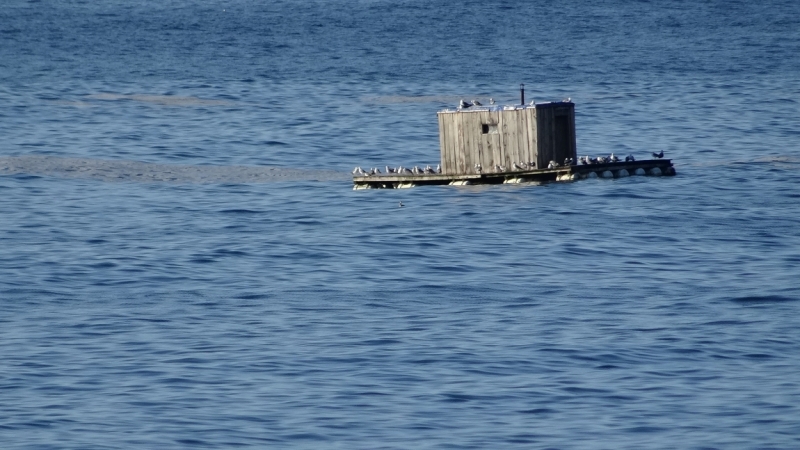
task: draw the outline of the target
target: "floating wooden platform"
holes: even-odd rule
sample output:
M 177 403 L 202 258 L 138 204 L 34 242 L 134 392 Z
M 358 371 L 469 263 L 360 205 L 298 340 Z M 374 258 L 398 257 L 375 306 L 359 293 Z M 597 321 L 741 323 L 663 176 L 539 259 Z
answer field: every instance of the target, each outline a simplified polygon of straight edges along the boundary
M 632 176 L 640 169 L 639 174 L 655 176 L 661 175 L 670 176 L 677 174 L 670 159 L 654 159 L 638 161 L 566 166 L 551 169 L 543 169 L 497 173 L 450 175 L 441 174 L 409 175 L 384 174 L 367 176 L 353 176 L 354 190 L 365 189 L 390 189 L 407 188 L 424 185 L 468 185 L 491 184 L 512 184 L 538 182 L 571 181 L 587 178 L 599 177 L 604 178 Z

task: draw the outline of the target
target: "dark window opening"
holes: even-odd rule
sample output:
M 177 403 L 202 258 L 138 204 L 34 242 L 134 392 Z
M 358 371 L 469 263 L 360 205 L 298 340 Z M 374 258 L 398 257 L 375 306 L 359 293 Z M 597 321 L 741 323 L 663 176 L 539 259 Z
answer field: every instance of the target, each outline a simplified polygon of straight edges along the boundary
M 495 124 L 482 124 L 481 126 L 482 134 L 498 134 L 497 125 Z

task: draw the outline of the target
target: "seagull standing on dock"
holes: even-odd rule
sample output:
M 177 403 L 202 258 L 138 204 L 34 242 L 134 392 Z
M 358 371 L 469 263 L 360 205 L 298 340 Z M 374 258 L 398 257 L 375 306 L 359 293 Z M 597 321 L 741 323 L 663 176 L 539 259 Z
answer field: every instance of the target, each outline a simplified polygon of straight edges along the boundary
M 652 155 L 654 158 L 659 159 L 663 158 L 664 154 L 664 151 L 662 150 L 658 153 L 653 152 Z
M 464 99 L 461 99 L 459 104 L 460 108 L 466 109 L 472 106 L 474 105 L 470 103 L 465 101 Z
M 437 166 L 435 170 L 436 175 L 437 174 L 441 174 L 441 168 L 440 164 L 437 164 Z
M 495 103 L 494 99 L 492 98 L 490 98 L 489 101 L 490 105 L 494 105 Z
M 619 158 L 613 153 L 612 153 L 609 158 L 610 162 L 618 162 L 619 160 Z
M 626 162 L 634 162 L 635 160 L 634 156 L 631 154 L 629 154 L 625 159 Z
M 484 106 L 480 102 L 474 99 L 473 98 L 472 103 L 475 106 Z

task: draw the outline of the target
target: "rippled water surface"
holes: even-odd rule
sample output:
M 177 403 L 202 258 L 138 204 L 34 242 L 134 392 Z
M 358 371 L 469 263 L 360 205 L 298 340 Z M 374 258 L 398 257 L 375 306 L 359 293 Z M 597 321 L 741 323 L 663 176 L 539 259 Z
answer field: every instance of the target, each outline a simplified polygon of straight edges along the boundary
M 632 2 L 583 0 L 573 3 L 402 1 L 104 1 L 7 0 L 0 11 L 0 443 L 8 449 L 251 448 L 800 448 L 800 120 L 800 8 L 796 2 Z M 407 190 L 353 191 L 349 171 L 355 166 L 437 164 L 439 140 L 435 112 L 465 99 L 515 101 L 519 82 L 537 102 L 571 97 L 576 104 L 579 154 L 633 154 L 642 159 L 661 149 L 674 161 L 679 176 L 487 187 L 425 187 Z

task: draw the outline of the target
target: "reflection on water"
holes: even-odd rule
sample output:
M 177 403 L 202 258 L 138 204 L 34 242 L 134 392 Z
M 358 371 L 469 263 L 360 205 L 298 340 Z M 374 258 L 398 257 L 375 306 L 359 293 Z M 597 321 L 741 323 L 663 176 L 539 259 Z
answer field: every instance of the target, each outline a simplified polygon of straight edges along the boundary
M 307 170 L 279 167 L 234 166 L 186 165 L 154 164 L 134 161 L 79 158 L 65 158 L 49 156 L 0 157 L 0 174 L 16 174 L 20 173 L 75 178 L 96 179 L 104 181 L 171 182 L 182 183 L 260 183 L 280 181 L 345 181 L 350 179 L 349 174 L 328 170 Z
M 234 105 L 233 101 L 206 99 L 196 97 L 188 96 L 158 95 L 151 95 L 137 94 L 129 95 L 109 93 L 99 93 L 86 96 L 90 99 L 111 101 L 122 100 L 130 100 L 147 103 L 171 106 L 225 106 Z

